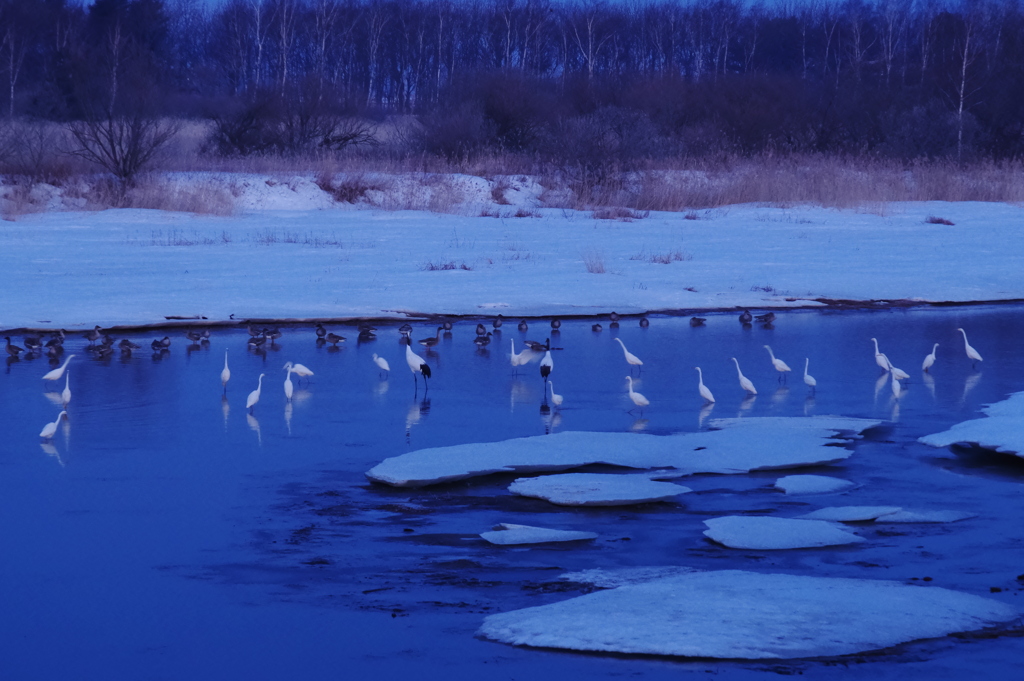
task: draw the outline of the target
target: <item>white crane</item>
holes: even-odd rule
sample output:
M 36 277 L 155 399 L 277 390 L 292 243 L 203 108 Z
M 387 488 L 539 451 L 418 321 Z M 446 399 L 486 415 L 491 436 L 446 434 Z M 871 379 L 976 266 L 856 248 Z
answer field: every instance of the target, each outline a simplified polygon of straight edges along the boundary
M 289 402 L 291 401 L 294 389 L 293 383 L 290 377 L 293 370 L 290 362 L 284 367 L 287 372 L 284 384 L 284 391 L 286 398 Z
M 553 361 L 549 350 L 548 349 L 540 362 L 540 374 L 545 382 L 553 369 Z
M 704 385 L 702 378 L 702 372 L 700 367 L 694 367 L 698 371 L 699 381 L 698 389 L 702 398 L 704 398 L 706 402 L 711 403 L 715 402 L 712 392 Z
M 429 366 L 423 358 L 413 352 L 410 345 L 406 345 L 406 357 L 407 363 L 414 377 L 414 385 L 418 385 L 416 375 L 420 374 L 424 376 L 425 387 L 427 384 L 427 380 L 431 375 L 431 371 Z
M 76 354 L 71 354 L 66 359 L 63 365 L 45 374 L 42 378 L 45 381 L 56 381 L 62 377 L 70 361 Z
M 809 363 L 809 358 L 805 358 L 805 367 L 803 376 L 803 380 L 806 385 L 812 389 L 812 391 L 816 391 L 816 379 L 808 373 Z
M 880 352 L 877 340 L 876 338 L 869 339 L 874 343 L 875 351 L 875 359 L 876 363 L 882 370 L 887 372 L 890 371 L 891 366 L 885 355 Z
M 628 351 L 622 340 L 618 338 L 615 338 L 622 348 L 626 362 L 632 367 L 633 366 L 641 367 L 643 363 L 638 357 Z
M 764 347 L 769 353 L 773 366 L 779 373 L 779 380 L 783 380 L 786 373 L 791 371 L 791 368 L 782 360 L 775 357 L 770 346 L 764 344 Z
M 901 380 L 909 378 L 909 374 L 902 370 L 894 366 L 883 352 L 882 356 L 884 360 L 885 360 L 889 367 L 889 371 L 899 380 Z
M 750 380 L 742 374 L 737 358 L 731 358 L 736 365 L 740 385 L 743 390 L 752 395 L 756 395 L 757 393 L 756 389 Z
M 62 406 L 66 408 L 69 403 L 71 399 L 71 391 L 69 385 L 69 380 L 70 372 L 68 371 L 65 376 L 66 380 L 66 384 L 61 394 L 62 402 Z
M 48 440 L 53 437 L 62 418 L 66 415 L 66 411 L 62 410 L 54 422 L 46 424 L 40 433 L 40 437 Z
M 308 378 L 314 375 L 314 372 L 302 364 L 289 362 L 284 366 L 285 370 L 290 368 L 292 374 L 293 373 L 301 378 Z
M 385 377 L 389 374 L 390 370 L 390 366 L 386 359 L 379 357 L 375 352 L 372 356 L 373 361 L 378 368 L 385 373 Z
M 649 406 L 650 402 L 645 396 L 633 390 L 633 380 L 631 376 L 627 376 L 628 386 L 628 394 L 634 405 L 641 408 L 641 414 L 644 407 Z
M 551 399 L 552 403 L 556 406 L 562 405 L 563 401 L 563 396 L 555 393 L 553 386 L 553 382 L 549 381 L 548 384 L 550 388 L 551 395 Z
M 231 373 L 228 364 L 228 351 L 226 348 L 225 353 L 224 366 L 220 374 L 220 378 L 225 394 L 226 392 L 226 386 L 230 378 Z

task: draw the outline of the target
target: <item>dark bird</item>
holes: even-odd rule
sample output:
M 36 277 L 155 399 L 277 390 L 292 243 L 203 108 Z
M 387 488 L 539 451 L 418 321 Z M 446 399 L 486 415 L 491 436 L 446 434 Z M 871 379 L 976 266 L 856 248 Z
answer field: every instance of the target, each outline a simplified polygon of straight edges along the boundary
M 442 325 L 443 329 L 447 332 L 452 330 L 453 326 L 452 322 L 448 320 L 445 320 Z
M 186 337 L 194 343 L 198 343 L 202 340 L 202 336 L 200 332 L 193 330 L 186 330 Z
M 535 341 L 529 340 L 524 341 L 524 344 L 528 346 L 532 350 L 536 352 L 549 351 L 550 349 L 550 338 L 547 338 L 544 344 Z
M 770 324 L 776 319 L 776 315 L 772 312 L 770 312 L 763 315 L 759 315 L 754 318 L 759 322 L 765 324 Z
M 519 322 L 518 327 L 517 327 L 519 331 L 524 332 L 528 330 L 528 325 L 525 319 L 523 319 Z
M 707 318 L 695 317 L 690 317 L 689 323 L 691 327 L 697 327 L 704 326 Z
M 614 311 L 610 313 L 609 317 L 610 321 L 614 322 L 618 322 L 620 319 L 620 315 Z
M 163 339 L 153 340 L 151 343 L 151 347 L 154 351 L 158 351 L 167 349 L 171 346 L 171 341 L 169 337 L 165 336 Z
M 648 328 L 650 323 L 648 319 L 644 316 L 639 321 L 639 326 L 642 328 Z
M 98 324 L 93 330 L 88 331 L 83 334 L 86 339 L 93 343 L 101 337 L 101 328 Z
M 752 323 L 753 317 L 748 310 L 744 310 L 739 317 L 739 322 L 746 325 Z
M 29 351 L 36 351 L 42 349 L 42 342 L 40 336 L 24 336 L 23 341 L 25 348 Z
M 560 328 L 562 322 L 558 319 L 556 318 L 551 320 L 550 325 L 552 329 L 552 330 L 556 330 Z
M 596 323 L 592 325 L 592 331 L 598 333 L 596 332 L 600 332 L 604 329 L 600 323 Z
M 477 336 L 472 341 L 479 347 L 483 347 L 489 344 L 491 340 L 492 332 L 487 332 L 483 335 Z
M 500 313 L 492 322 L 492 327 L 496 330 L 502 326 L 503 322 L 503 318 Z
M 325 337 L 326 341 L 336 346 L 338 343 L 346 340 L 346 338 L 342 336 L 336 334 L 332 332 L 328 332 Z
M 422 339 L 418 340 L 418 343 L 426 347 L 432 347 L 438 344 L 440 340 L 441 331 L 443 330 L 443 326 L 438 326 L 436 334 L 434 337 L 429 337 Z
M 12 344 L 11 340 L 9 336 L 5 337 L 7 341 L 6 348 L 8 354 L 12 357 L 17 357 L 24 350 L 20 347 Z
M 476 327 L 476 336 L 483 336 L 488 333 L 485 326 L 481 323 L 478 323 Z
M 317 338 L 323 338 L 327 335 L 327 331 L 321 323 L 317 323 L 315 331 Z

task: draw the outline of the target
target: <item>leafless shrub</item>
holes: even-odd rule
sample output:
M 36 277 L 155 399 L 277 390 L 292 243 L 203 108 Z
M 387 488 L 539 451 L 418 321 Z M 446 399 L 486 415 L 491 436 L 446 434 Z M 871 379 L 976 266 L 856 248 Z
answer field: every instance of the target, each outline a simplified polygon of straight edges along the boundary
M 535 217 L 540 217 L 540 214 L 533 210 L 528 209 L 524 208 L 518 208 L 514 214 L 514 217 L 518 218 Z
M 506 191 L 512 187 L 507 177 L 501 177 L 493 183 L 491 190 L 491 197 L 494 202 L 499 205 L 510 205 L 510 203 L 505 196 Z
M 177 133 L 179 122 L 157 119 L 138 112 L 119 116 L 115 115 L 72 121 L 67 126 L 74 143 L 68 152 L 98 165 L 115 177 L 123 189 L 132 186 L 139 173 L 151 162 L 158 151 Z
M 934 224 L 952 226 L 955 224 L 954 222 L 945 218 L 929 215 L 931 216 L 926 217 L 925 222 L 929 224 Z
M 317 174 L 315 182 L 318 186 L 333 197 L 335 201 L 354 204 L 366 197 L 367 193 L 374 190 L 379 191 L 384 189 L 383 183 L 369 180 L 366 175 L 359 173 L 338 175 L 324 171 Z
M 0 172 L 6 175 L 25 179 L 33 183 L 40 182 L 60 186 L 77 172 L 82 172 L 73 159 L 59 150 L 67 146 L 65 133 L 57 124 L 47 123 L 25 123 L 8 121 L 0 129 Z
M 631 209 L 617 206 L 615 207 L 601 208 L 593 211 L 592 216 L 595 219 L 611 220 L 630 221 L 639 219 L 643 219 L 649 216 L 649 212 L 641 212 Z
M 683 215 L 685 220 L 699 220 L 700 218 L 697 213 L 693 211 L 689 211 Z
M 601 274 L 606 273 L 605 263 L 604 261 L 603 254 L 597 251 L 587 251 L 581 254 L 581 258 L 588 273 Z
M 664 253 L 648 253 L 645 249 L 631 256 L 629 260 L 642 261 L 659 264 L 670 264 L 674 262 L 690 261 L 694 257 L 685 251 L 677 248 Z

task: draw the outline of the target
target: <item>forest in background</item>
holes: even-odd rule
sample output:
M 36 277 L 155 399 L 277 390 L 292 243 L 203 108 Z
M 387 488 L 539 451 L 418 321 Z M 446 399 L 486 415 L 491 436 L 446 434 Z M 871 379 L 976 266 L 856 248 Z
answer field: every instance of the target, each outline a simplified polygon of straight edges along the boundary
M 85 7 L 68 0 L 0 0 L 0 111 L 6 112 L 8 133 L 0 153 L 7 174 L 31 174 L 53 147 L 99 165 L 128 183 L 188 121 L 203 121 L 195 153 L 210 158 L 410 157 L 457 164 L 499 156 L 517 172 L 537 167 L 562 169 L 591 188 L 622 172 L 735 159 L 821 156 L 891 163 L 1008 164 L 1018 169 L 1024 150 L 1024 14 L 1019 0 L 855 0 L 752 4 L 730 0 L 642 0 L 631 2 L 524 0 L 229 0 L 211 8 L 195 0 L 99 0 Z

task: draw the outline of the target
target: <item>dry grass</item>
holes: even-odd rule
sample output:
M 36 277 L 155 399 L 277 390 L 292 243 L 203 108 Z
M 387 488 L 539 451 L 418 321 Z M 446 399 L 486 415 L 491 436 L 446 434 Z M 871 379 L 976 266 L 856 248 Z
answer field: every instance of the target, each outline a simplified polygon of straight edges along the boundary
M 691 261 L 693 258 L 692 254 L 677 248 L 664 253 L 649 253 L 645 250 L 642 250 L 638 253 L 630 257 L 630 260 L 641 261 L 645 261 L 654 264 L 670 264 L 674 262 L 678 262 Z
M 457 264 L 453 261 L 442 261 L 434 262 L 433 261 L 425 263 L 421 268 L 421 270 L 428 271 L 444 271 L 461 270 L 470 271 L 474 269 L 463 261 Z
M 597 251 L 588 251 L 581 254 L 581 258 L 588 273 L 599 274 L 606 273 L 605 264 L 603 254 Z
M 952 226 L 956 223 L 948 219 L 936 216 L 930 216 L 926 216 L 925 223 Z

